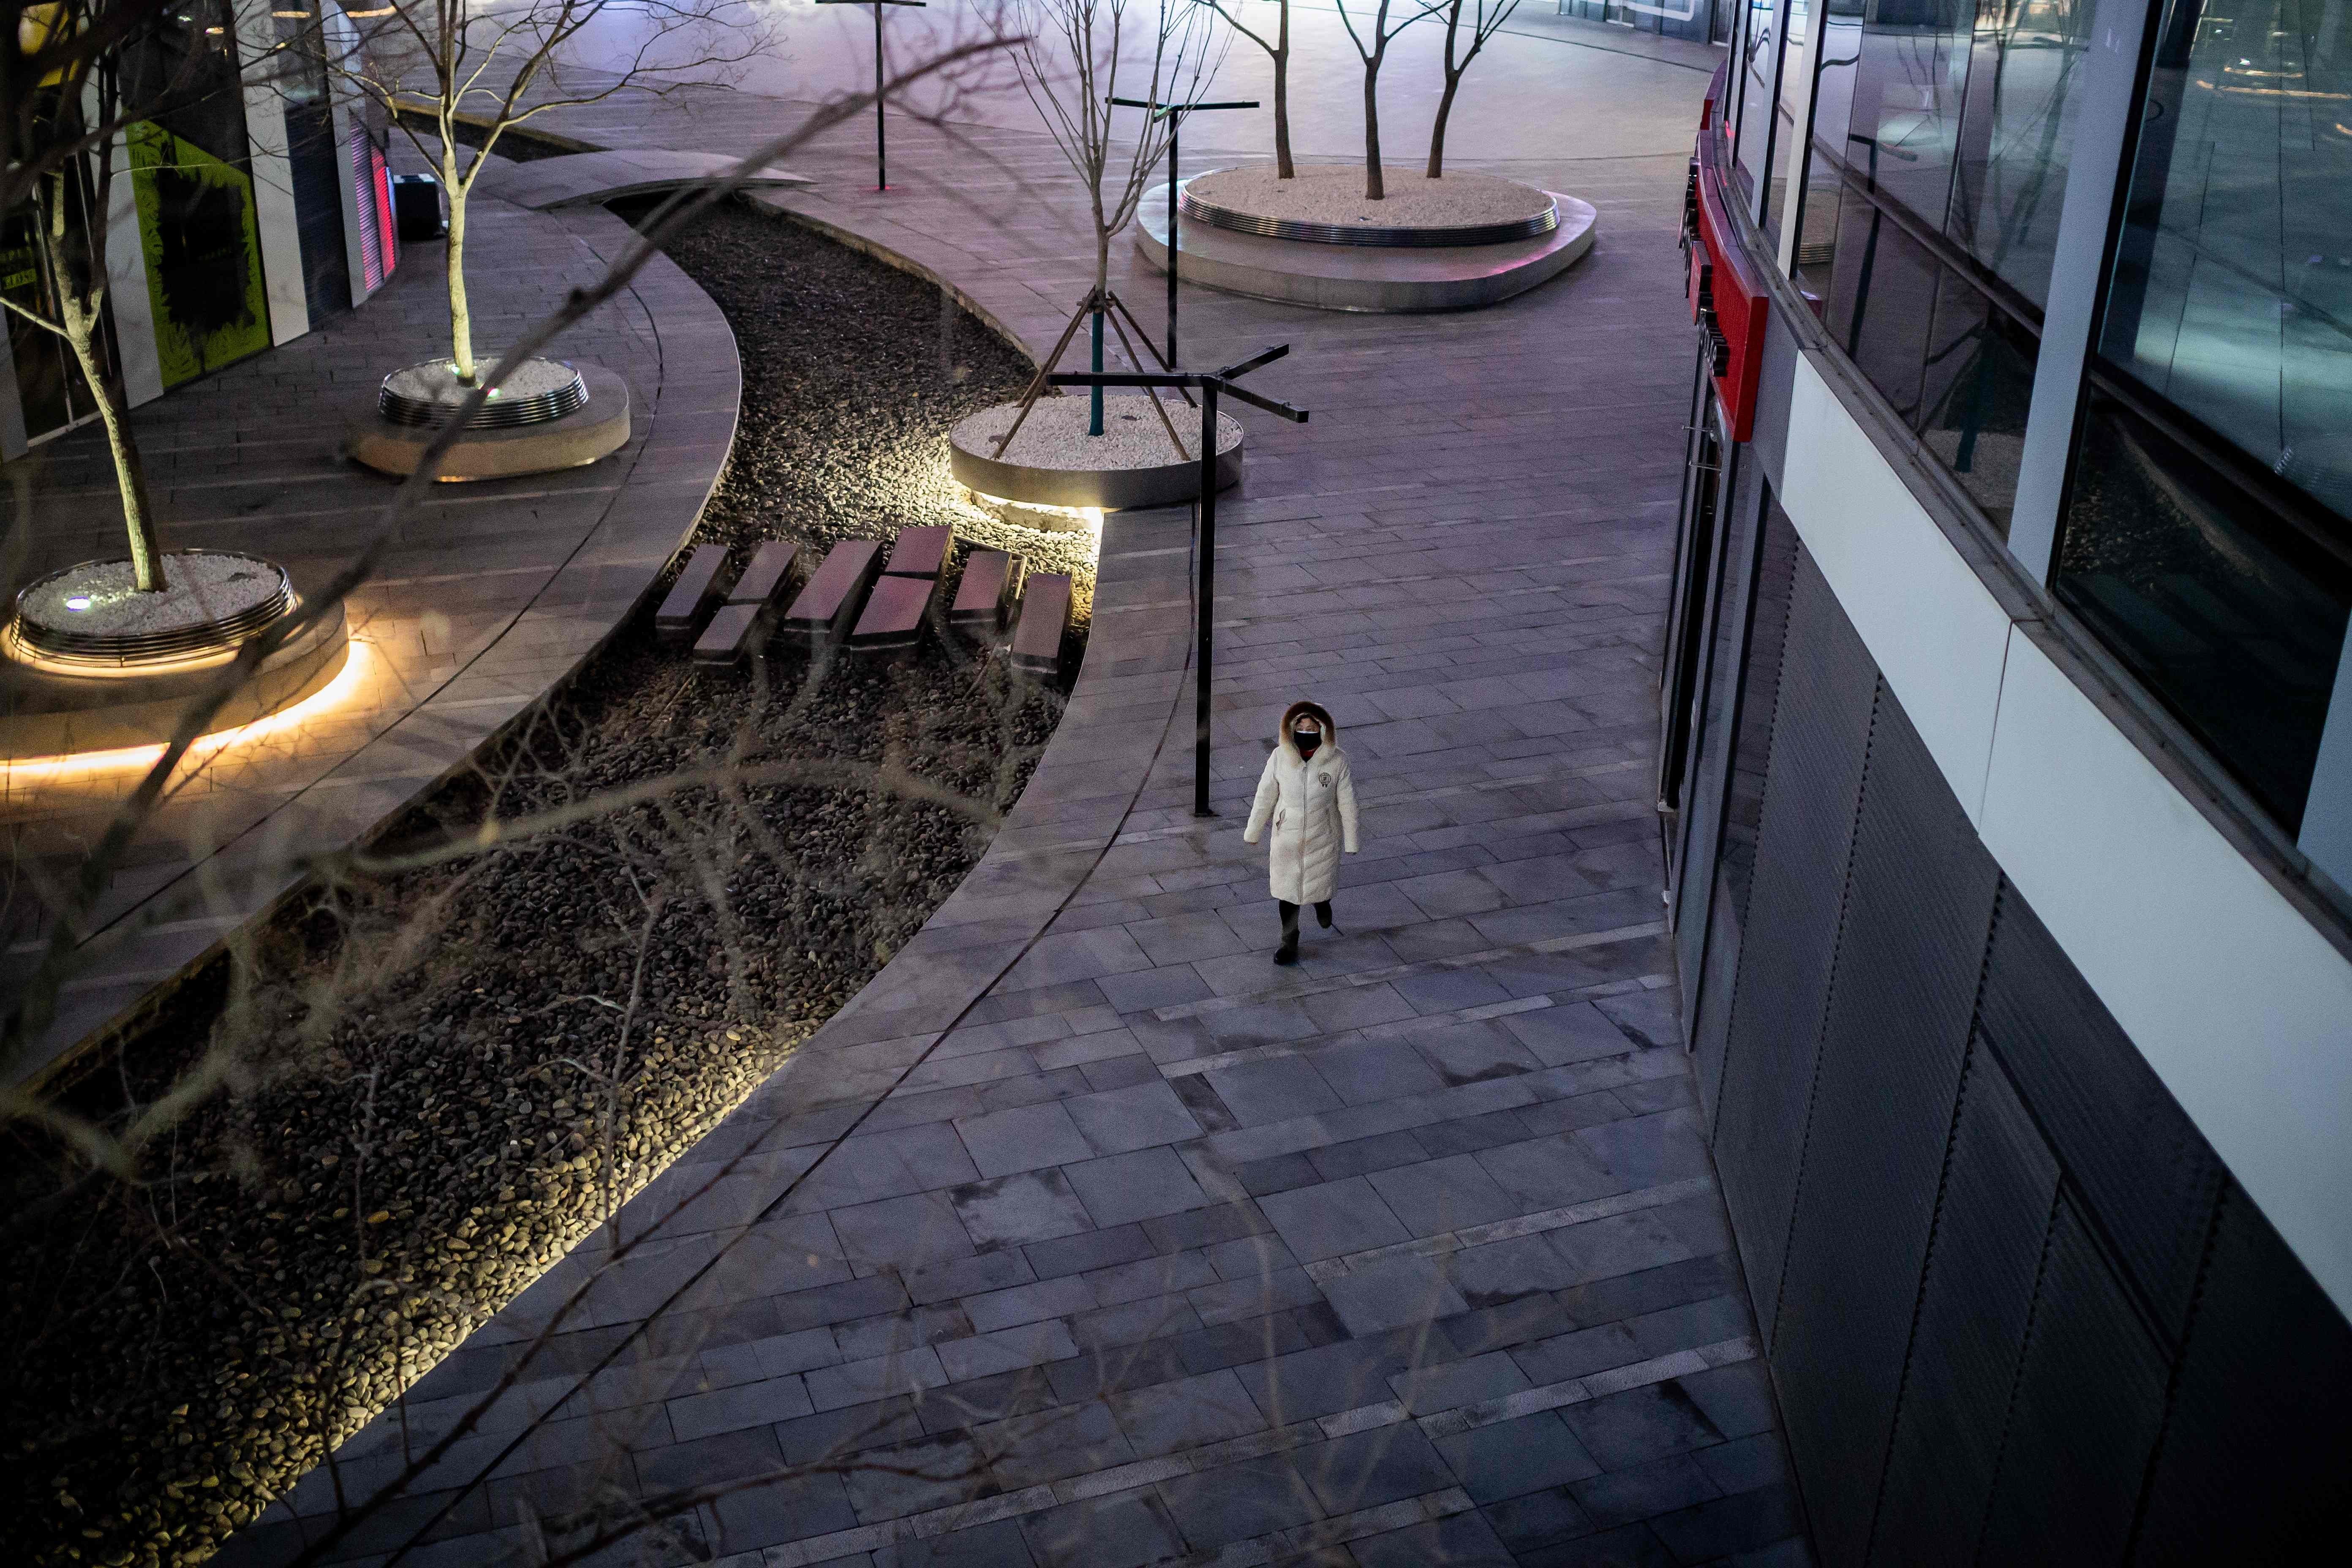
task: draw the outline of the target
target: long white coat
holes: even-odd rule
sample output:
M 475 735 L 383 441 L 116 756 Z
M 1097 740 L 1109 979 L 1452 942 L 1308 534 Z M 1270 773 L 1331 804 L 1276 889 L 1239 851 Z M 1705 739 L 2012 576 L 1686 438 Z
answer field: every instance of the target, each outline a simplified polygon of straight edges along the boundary
M 1330 900 L 1335 887 L 1339 853 L 1356 853 L 1359 847 L 1358 811 L 1348 759 L 1337 743 L 1336 725 L 1330 726 L 1311 760 L 1302 756 L 1285 724 L 1262 775 L 1244 839 L 1255 845 L 1270 826 L 1269 882 L 1272 898 L 1301 906 Z

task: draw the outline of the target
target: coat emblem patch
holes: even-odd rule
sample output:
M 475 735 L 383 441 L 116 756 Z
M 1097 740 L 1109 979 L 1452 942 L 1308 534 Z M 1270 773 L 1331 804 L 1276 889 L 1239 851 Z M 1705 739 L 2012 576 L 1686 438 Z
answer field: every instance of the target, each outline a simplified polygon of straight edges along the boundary
M 1328 787 L 1332 783 L 1332 776 L 1328 771 L 1318 774 L 1318 781 L 1319 784 Z

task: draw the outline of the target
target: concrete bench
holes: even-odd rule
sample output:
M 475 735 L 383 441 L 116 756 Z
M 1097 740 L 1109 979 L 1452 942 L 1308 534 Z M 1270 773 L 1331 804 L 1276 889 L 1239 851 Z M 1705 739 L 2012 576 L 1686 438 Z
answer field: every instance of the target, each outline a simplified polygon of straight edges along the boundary
M 786 613 L 781 629 L 783 636 L 816 649 L 839 643 L 855 622 L 877 577 L 882 559 L 880 542 L 862 539 L 837 544 L 830 551 Z
M 698 664 L 727 667 L 762 650 L 774 623 L 778 601 L 791 584 L 799 546 L 786 542 L 768 542 L 760 546 L 693 647 L 692 658 Z
M 730 605 L 749 603 L 773 605 L 796 578 L 801 547 L 792 542 L 772 541 L 761 544 L 725 598 Z
M 1072 578 L 1066 574 L 1031 574 L 1023 589 L 1019 618 L 1011 648 L 1013 667 L 1026 673 L 1057 679 L 1061 674 L 1063 639 L 1072 616 Z
M 976 636 L 992 637 L 1003 628 L 1012 602 L 1018 595 L 1024 563 L 1021 556 L 996 551 L 974 551 L 967 559 L 959 587 L 947 616 L 950 625 Z
M 672 647 L 691 641 L 705 616 L 718 605 L 728 584 L 731 557 L 729 550 L 716 543 L 697 546 L 673 586 L 657 609 L 655 623 L 658 641 Z
M 878 580 L 848 640 L 848 647 L 858 652 L 892 652 L 910 649 L 918 645 L 939 590 L 939 578 L 886 574 Z
M 951 531 L 945 526 L 906 527 L 898 532 L 884 571 L 887 575 L 937 576 L 943 571 L 951 540 Z

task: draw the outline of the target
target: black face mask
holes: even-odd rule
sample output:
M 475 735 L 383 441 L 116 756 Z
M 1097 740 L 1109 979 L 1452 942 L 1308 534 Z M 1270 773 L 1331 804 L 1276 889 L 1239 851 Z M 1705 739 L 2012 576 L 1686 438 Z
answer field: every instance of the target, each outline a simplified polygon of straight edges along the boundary
M 1322 737 L 1319 730 L 1312 731 L 1301 730 L 1294 731 L 1293 738 L 1295 745 L 1304 758 L 1311 758 L 1319 745 Z

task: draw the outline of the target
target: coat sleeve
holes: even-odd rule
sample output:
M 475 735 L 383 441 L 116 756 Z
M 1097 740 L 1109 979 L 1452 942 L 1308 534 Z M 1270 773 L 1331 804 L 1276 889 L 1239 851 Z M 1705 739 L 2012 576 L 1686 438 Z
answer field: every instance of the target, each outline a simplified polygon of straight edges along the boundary
M 1245 843 L 1254 845 L 1257 843 L 1276 807 L 1278 793 L 1277 763 L 1280 755 L 1278 752 L 1269 756 L 1259 784 L 1249 819 L 1243 837 Z
M 1360 844 L 1358 805 L 1352 785 L 1352 771 L 1343 757 L 1337 782 L 1336 792 L 1342 829 L 1343 849 L 1349 854 L 1358 853 Z

